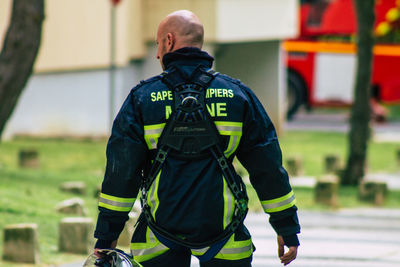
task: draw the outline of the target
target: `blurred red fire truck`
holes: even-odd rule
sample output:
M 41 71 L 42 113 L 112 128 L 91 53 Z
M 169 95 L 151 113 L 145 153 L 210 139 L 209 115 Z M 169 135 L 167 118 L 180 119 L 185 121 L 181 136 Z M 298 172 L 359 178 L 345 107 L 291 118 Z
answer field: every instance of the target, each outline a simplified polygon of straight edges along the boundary
M 288 109 L 288 118 L 292 117 L 303 104 L 308 108 L 319 106 L 347 105 L 352 103 L 353 95 L 353 89 L 356 71 L 356 46 L 354 42 L 357 25 L 355 10 L 353 0 L 301 0 L 300 11 L 300 36 L 296 39 L 285 41 L 283 45 L 284 49 L 287 53 Z M 375 9 L 376 18 L 374 32 L 376 39 L 376 43 L 373 50 L 374 56 L 372 77 L 371 96 L 385 104 L 400 103 L 400 0 L 376 0 Z

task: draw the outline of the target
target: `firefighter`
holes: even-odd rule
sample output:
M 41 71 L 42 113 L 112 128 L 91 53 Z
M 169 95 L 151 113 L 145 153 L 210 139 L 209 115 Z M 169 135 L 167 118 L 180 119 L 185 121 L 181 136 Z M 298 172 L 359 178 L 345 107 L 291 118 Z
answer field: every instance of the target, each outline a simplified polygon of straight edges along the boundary
M 269 222 L 277 233 L 278 253 L 281 261 L 285 266 L 296 258 L 299 243 L 297 235 L 300 231 L 294 194 L 289 183 L 288 174 L 282 166 L 282 155 L 274 127 L 264 108 L 252 91 L 238 80 L 211 70 L 213 59 L 209 54 L 201 50 L 203 42 L 203 25 L 195 14 L 185 9 L 170 14 L 160 23 L 156 39 L 158 47 L 156 56 L 164 70 L 162 74 L 141 82 L 131 90 L 114 121 L 111 135 L 107 145 L 107 165 L 99 201 L 99 212 L 95 234 L 96 241 L 95 250 L 115 247 L 128 215 L 140 192 L 143 210 L 132 238 L 131 252 L 135 260 L 145 266 L 190 266 L 191 254 L 199 258 L 200 266 L 251 266 L 252 256 L 255 249 L 249 232 L 243 223 L 247 208 L 247 198 L 243 184 L 231 165 L 235 156 L 249 172 L 251 184 L 255 189 L 265 212 L 270 215 Z M 194 106 L 200 115 L 201 123 L 178 121 L 180 111 L 186 117 L 195 113 L 189 110 Z M 180 149 L 169 143 L 173 142 L 182 143 L 178 137 L 180 132 L 188 138 Z M 181 92 L 191 92 L 184 97 Z M 179 79 L 183 79 L 186 83 L 179 83 Z

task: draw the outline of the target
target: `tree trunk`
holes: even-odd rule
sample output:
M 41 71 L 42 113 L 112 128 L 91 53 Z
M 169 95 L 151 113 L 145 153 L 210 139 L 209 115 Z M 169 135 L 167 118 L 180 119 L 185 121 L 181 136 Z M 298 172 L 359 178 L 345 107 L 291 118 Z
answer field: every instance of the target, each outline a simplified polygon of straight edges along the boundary
M 33 70 L 33 66 L 39 49 L 42 29 L 42 23 L 44 19 L 44 0 L 14 0 L 13 3 L 11 19 L 4 41 L 3 48 L 0 54 L 0 137 L 4 129 L 7 121 L 11 115 L 16 105 L 20 95 L 24 88 Z
M 357 185 L 364 176 L 366 167 L 367 153 L 368 144 L 370 136 L 370 129 L 369 124 L 371 116 L 370 100 L 371 88 L 371 73 L 372 67 L 374 38 L 373 35 L 373 27 L 375 18 L 374 11 L 375 0 L 355 0 L 354 2 L 356 7 L 358 27 L 357 50 L 357 69 L 355 89 L 354 100 L 353 106 L 351 112 L 349 140 L 349 155 L 347 161 L 347 165 L 342 180 L 342 184 L 353 185 Z

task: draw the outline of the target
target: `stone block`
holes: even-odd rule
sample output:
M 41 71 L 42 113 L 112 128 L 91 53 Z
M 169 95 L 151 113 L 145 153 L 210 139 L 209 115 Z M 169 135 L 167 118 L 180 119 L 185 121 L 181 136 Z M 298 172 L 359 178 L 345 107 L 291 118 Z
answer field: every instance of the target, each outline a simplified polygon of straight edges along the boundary
M 3 259 L 7 261 L 22 263 L 38 264 L 40 263 L 39 248 L 37 224 L 16 224 L 14 225 L 8 225 L 4 227 Z
M 93 223 L 92 219 L 88 218 L 80 217 L 63 218 L 59 225 L 59 252 L 65 252 L 79 254 L 89 254 L 92 252 L 94 244 L 93 231 Z
M 131 240 L 133 233 L 135 229 L 135 225 L 138 218 L 140 214 L 140 212 L 136 210 L 132 210 L 129 214 L 129 219 L 125 224 L 124 228 L 120 235 L 118 239 L 118 246 L 129 247 L 130 247 Z
M 22 168 L 31 168 L 36 169 L 34 168 L 39 168 L 40 165 L 39 160 L 39 154 L 37 150 L 33 149 L 21 149 L 19 152 L 18 158 L 19 166 Z
M 337 176 L 333 175 L 326 175 L 317 180 L 314 193 L 315 198 L 315 202 L 331 206 L 332 207 L 337 207 L 338 205 L 338 193 L 339 179 Z
M 303 162 L 301 157 L 296 156 L 294 157 L 287 157 L 286 162 L 286 168 L 290 176 L 299 176 L 303 174 Z
M 383 205 L 386 199 L 388 191 L 388 188 L 386 183 L 378 180 L 362 180 L 359 186 L 359 200 L 367 202 L 372 203 L 379 206 Z
M 58 204 L 57 203 L 56 210 L 57 212 L 67 214 L 71 214 L 79 216 L 85 216 L 87 215 L 87 211 L 84 205 L 84 200 L 80 198 L 71 198 L 73 199 L 68 199 Z
M 67 192 L 79 195 L 86 195 L 86 185 L 84 182 L 78 181 L 73 181 L 71 182 L 65 182 L 60 185 L 60 190 L 64 192 Z
M 340 169 L 340 159 L 339 155 L 332 154 L 330 155 L 326 155 L 325 158 L 325 169 L 326 173 L 337 173 Z

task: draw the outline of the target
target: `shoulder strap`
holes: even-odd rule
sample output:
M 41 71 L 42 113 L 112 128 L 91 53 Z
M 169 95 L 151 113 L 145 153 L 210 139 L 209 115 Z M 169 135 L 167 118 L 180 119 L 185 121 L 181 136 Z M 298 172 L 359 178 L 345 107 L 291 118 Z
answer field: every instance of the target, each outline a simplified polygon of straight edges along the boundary
M 190 77 L 185 77 L 176 67 L 171 70 L 165 71 L 161 74 L 162 80 L 172 91 L 178 88 L 187 83 L 192 83 L 197 85 L 202 88 L 207 89 L 207 88 L 211 82 L 219 73 L 211 69 L 205 70 L 200 64 L 192 73 Z

